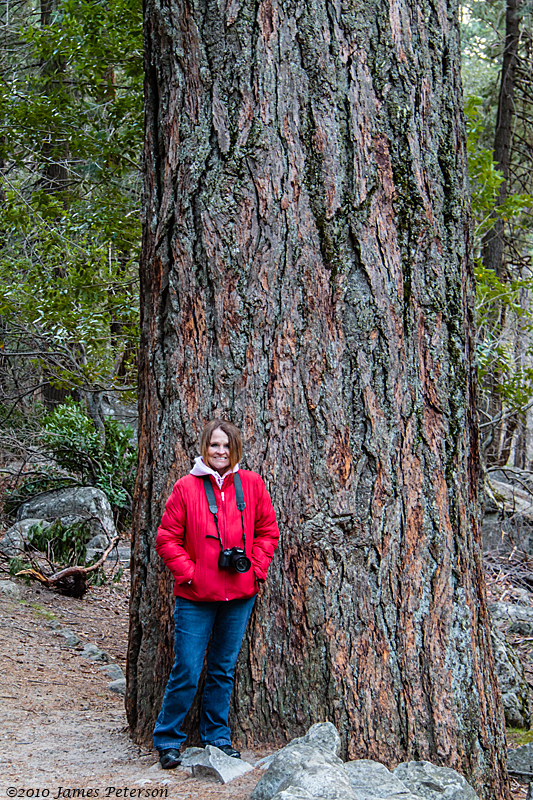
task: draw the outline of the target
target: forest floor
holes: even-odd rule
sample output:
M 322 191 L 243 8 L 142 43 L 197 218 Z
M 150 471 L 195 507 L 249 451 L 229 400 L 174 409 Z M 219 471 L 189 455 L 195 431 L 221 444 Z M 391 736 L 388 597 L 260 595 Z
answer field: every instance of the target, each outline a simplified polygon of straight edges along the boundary
M 108 690 L 110 679 L 99 670 L 102 664 L 89 661 L 82 653 L 83 644 L 94 643 L 125 671 L 127 639 L 129 574 L 127 570 L 119 583 L 91 588 L 82 600 L 64 597 L 33 584 L 27 587 L 19 581 L 20 599 L 11 599 L 0 592 L 0 797 L 96 797 L 100 798 L 159 797 L 183 800 L 247 799 L 262 773 L 255 770 L 225 786 L 204 778 L 192 778 L 190 769 L 162 770 L 159 764 L 157 751 L 142 749 L 132 744 L 128 732 L 123 697 Z M 77 647 L 68 647 L 63 636 L 51 627 L 56 621 L 82 640 Z M 252 763 L 268 751 L 258 753 L 244 752 L 243 757 Z M 86 789 L 85 793 L 74 793 L 73 789 Z
M 89 661 L 82 653 L 84 643 L 94 643 L 125 671 L 128 619 L 129 573 L 126 569 L 120 582 L 91 588 L 82 600 L 64 597 L 33 584 L 18 583 L 21 598 L 13 599 L 0 592 L 0 797 L 43 797 L 54 800 L 64 797 L 122 798 L 129 797 L 161 797 L 176 800 L 247 800 L 262 772 L 255 770 L 225 786 L 204 778 L 194 778 L 187 769 L 164 771 L 160 768 L 156 751 L 138 748 L 129 738 L 123 697 L 108 690 L 110 679 L 100 670 L 101 664 Z M 77 647 L 66 646 L 65 638 L 54 629 L 58 623 L 81 639 Z M 513 781 L 511 789 L 514 800 L 524 800 L 528 788 Z M 270 751 L 243 752 L 243 757 L 252 763 Z

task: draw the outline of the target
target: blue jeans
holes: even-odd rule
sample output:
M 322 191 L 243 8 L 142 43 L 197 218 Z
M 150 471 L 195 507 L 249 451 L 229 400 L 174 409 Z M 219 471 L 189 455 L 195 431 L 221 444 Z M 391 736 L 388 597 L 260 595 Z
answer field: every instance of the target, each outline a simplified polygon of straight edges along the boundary
M 245 631 L 255 600 L 251 598 L 213 602 L 197 602 L 176 596 L 175 609 L 175 660 L 167 685 L 161 709 L 155 725 L 153 737 L 155 746 L 159 751 L 179 747 L 187 737 L 180 729 L 195 696 L 207 646 L 212 632 L 212 638 L 207 659 L 207 669 L 200 720 L 200 735 L 203 742 L 219 746 L 231 743 L 231 734 L 228 724 L 229 707 L 233 685 L 233 674 Z

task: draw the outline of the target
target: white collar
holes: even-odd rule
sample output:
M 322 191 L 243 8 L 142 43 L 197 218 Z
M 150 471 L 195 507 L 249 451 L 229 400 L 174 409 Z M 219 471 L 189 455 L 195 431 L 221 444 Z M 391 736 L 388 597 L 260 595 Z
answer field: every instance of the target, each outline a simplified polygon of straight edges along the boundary
M 195 459 L 195 463 L 190 474 L 191 474 L 197 477 L 201 477 L 205 475 L 210 475 L 214 477 L 219 488 L 221 489 L 226 476 L 232 473 L 236 473 L 239 469 L 239 463 L 236 464 L 233 469 L 228 471 L 221 476 L 217 471 L 206 465 L 201 456 L 200 456 Z

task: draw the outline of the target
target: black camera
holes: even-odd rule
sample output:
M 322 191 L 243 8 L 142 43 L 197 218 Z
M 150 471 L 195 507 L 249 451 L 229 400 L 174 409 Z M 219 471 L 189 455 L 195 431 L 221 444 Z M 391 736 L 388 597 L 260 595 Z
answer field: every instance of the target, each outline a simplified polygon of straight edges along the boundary
M 218 565 L 222 569 L 233 569 L 239 573 L 244 573 L 250 570 L 251 566 L 251 561 L 246 555 L 244 550 L 238 547 L 234 547 L 220 551 Z

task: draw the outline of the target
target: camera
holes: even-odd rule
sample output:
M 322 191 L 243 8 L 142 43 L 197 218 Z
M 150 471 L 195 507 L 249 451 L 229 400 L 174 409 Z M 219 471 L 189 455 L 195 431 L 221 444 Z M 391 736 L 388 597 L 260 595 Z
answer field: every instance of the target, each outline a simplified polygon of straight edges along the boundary
M 244 550 L 238 547 L 234 547 L 220 551 L 218 565 L 222 569 L 233 569 L 239 573 L 244 573 L 250 570 L 251 566 L 251 561 L 246 555 Z

